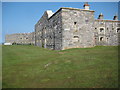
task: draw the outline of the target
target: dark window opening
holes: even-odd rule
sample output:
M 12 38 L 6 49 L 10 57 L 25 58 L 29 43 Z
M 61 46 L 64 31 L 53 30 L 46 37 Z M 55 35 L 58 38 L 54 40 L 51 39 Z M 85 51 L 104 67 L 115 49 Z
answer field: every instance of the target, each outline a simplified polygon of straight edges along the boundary
M 80 38 L 78 36 L 74 36 L 74 38 Z
M 78 22 L 74 22 L 74 25 L 78 24 L 76 23 Z
M 100 37 L 100 41 L 103 41 L 103 37 Z
M 95 29 L 97 29 L 96 27 Z
M 119 32 L 120 30 L 120 28 L 117 28 L 117 32 Z
M 77 14 L 77 12 L 74 12 L 74 14 Z
M 58 32 L 61 33 L 61 31 Z
M 104 28 L 100 28 L 100 32 L 103 32 L 104 30 Z

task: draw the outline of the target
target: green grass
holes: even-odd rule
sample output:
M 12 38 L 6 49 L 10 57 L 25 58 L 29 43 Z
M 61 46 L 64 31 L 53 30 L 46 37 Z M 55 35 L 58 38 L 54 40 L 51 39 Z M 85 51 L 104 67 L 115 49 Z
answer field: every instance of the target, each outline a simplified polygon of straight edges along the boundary
M 3 46 L 3 78 L 3 88 L 114 88 L 118 87 L 118 47 L 116 46 L 100 46 L 92 48 L 79 48 L 71 49 L 60 51 L 55 51 L 32 46 L 12 45 L 14 46 Z

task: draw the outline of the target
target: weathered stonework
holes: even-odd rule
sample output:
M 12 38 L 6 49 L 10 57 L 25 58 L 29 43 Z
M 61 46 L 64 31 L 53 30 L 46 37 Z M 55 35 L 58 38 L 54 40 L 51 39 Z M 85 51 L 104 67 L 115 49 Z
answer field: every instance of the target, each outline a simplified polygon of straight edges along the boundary
M 116 46 L 116 45 L 120 44 L 119 41 L 119 37 L 118 39 L 119 34 L 120 34 L 118 29 L 120 29 L 120 22 L 111 20 L 95 20 L 95 25 L 94 23 L 95 27 L 94 33 L 95 35 L 95 41 L 96 45 L 112 46 Z M 104 31 L 103 29 L 100 33 L 100 28 L 104 28 Z M 101 42 L 100 39 L 102 36 L 103 38 L 103 39 Z
M 93 36 L 94 38 L 93 28 L 94 30 L 93 26 L 94 20 L 94 11 L 86 10 L 75 9 L 69 8 L 63 8 L 62 11 L 62 24 L 63 40 L 62 44 L 63 42 L 63 47 L 62 49 L 72 48 L 81 47 L 79 48 L 89 47 L 93 47 L 95 44 L 93 38 L 94 40 Z
M 94 17 L 94 10 L 89 10 L 88 6 L 90 5 L 86 4 L 87 8 L 83 9 L 71 8 L 66 8 L 64 7 L 59 9 L 57 12 L 53 13 L 50 10 L 45 12 L 44 14 L 35 26 L 35 45 L 38 46 L 51 49 L 58 50 L 62 50 L 70 48 L 80 48 L 93 47 L 97 45 L 106 45 L 106 46 L 110 45 L 115 46 L 119 44 L 118 41 L 119 32 L 120 28 L 120 21 L 118 21 L 115 17 L 115 20 L 103 20 L 103 15 L 101 14 L 99 15 L 99 19 L 95 20 Z
M 40 19 L 35 26 L 35 32 L 31 33 L 22 33 L 16 34 L 6 35 L 6 42 L 12 43 L 25 44 L 34 44 L 37 46 L 51 49 L 56 50 L 62 50 L 72 48 L 82 48 L 98 46 L 102 45 L 103 46 L 116 46 L 120 44 L 120 21 L 118 21 L 118 18 L 116 14 L 113 18 L 113 20 L 102 20 L 104 19 L 104 15 L 101 13 L 97 19 L 94 18 L 94 12 L 96 11 L 90 10 L 89 11 L 89 6 L 87 2 L 85 5 L 84 3 L 84 9 L 72 8 L 68 8 L 64 7 L 60 8 L 57 12 L 54 13 L 50 10 L 45 11 L 43 15 Z
M 42 47 L 47 48 L 58 50 L 61 50 L 62 48 L 62 31 L 61 33 L 62 27 L 61 10 L 59 11 L 53 15 L 53 13 L 49 13 L 52 11 L 46 11 L 44 14 L 35 26 L 35 45 L 38 46 Z M 49 17 L 49 14 L 52 14 L 52 16 L 50 15 L 52 17 Z
M 34 40 L 35 42 L 34 38 L 35 40 L 35 37 L 34 32 L 30 33 L 19 33 L 6 35 L 5 40 L 6 43 L 11 43 L 14 44 L 12 43 L 21 44 L 35 44 Z

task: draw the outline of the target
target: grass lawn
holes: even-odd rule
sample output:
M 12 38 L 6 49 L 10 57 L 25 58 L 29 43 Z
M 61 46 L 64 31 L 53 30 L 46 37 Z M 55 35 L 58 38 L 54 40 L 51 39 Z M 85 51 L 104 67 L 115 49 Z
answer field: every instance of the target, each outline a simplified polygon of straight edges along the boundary
M 79 48 L 71 49 L 60 51 L 55 51 L 32 46 L 12 45 L 14 46 L 3 46 L 2 48 L 3 52 L 2 56 L 3 56 L 3 84 L 3 88 L 117 88 L 118 86 L 118 47 L 116 46 L 99 46 L 92 48 Z

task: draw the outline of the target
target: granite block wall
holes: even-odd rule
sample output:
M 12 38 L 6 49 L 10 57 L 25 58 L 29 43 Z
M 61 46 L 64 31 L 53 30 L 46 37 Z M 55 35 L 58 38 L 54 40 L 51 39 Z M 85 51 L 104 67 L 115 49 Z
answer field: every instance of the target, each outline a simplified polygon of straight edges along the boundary
M 120 22 L 112 20 L 95 20 L 95 25 L 94 23 L 95 32 L 94 30 L 95 38 L 94 36 L 96 45 L 100 45 L 98 46 L 102 45 L 107 46 L 115 46 L 119 45 L 119 36 Z
M 34 40 L 35 42 L 34 38 L 35 39 L 34 35 L 35 37 L 34 32 L 31 33 L 21 33 L 11 34 L 7 34 L 5 37 L 5 41 L 6 43 L 10 43 L 23 44 L 34 44 L 35 43 Z
M 53 13 L 52 11 L 46 11 L 38 22 L 35 26 L 35 45 L 38 46 L 51 49 L 58 50 L 62 50 L 72 48 L 80 48 L 93 47 L 99 45 L 110 45 L 115 46 L 119 44 L 119 39 L 120 25 L 120 21 L 112 20 L 103 20 L 99 19 L 95 20 L 94 16 L 94 12 L 96 11 L 90 10 L 81 9 L 75 8 L 68 8 L 62 7 L 64 8 L 60 8 L 57 12 Z
M 62 27 L 63 33 L 62 38 L 63 49 L 74 48 L 78 48 L 93 47 L 95 45 L 94 40 L 94 32 L 93 34 L 94 30 L 94 26 L 93 28 L 94 20 L 94 11 L 90 10 L 75 9 L 71 8 L 63 8 L 62 11 Z

